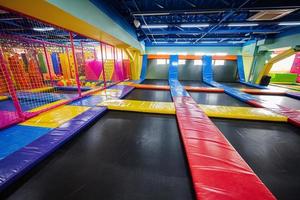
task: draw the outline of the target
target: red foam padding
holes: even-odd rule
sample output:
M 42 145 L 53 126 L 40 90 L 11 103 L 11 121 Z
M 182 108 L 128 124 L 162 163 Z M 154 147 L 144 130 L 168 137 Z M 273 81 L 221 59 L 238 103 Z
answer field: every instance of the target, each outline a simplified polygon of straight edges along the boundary
M 296 110 L 281 106 L 276 104 L 269 101 L 256 101 L 252 100 L 248 102 L 248 103 L 256 107 L 260 107 L 268 109 L 276 113 L 286 116 L 288 119 L 288 120 L 290 123 L 300 127 L 300 112 Z
M 254 199 L 258 200 L 262 199 L 265 200 L 276 199 L 273 195 L 236 151 L 219 130 L 197 105 L 195 101 L 190 97 L 173 97 L 175 105 L 177 118 L 189 165 L 196 194 L 198 200 L 216 200 L 230 200 L 234 199 L 241 200 Z

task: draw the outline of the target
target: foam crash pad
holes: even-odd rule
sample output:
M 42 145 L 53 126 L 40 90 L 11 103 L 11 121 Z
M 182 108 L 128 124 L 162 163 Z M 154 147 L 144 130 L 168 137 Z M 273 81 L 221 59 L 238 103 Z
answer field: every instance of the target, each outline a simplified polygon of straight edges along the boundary
M 227 106 L 203 105 L 198 106 L 210 117 L 225 118 L 240 119 L 253 120 L 270 121 L 274 121 L 287 122 L 287 117 L 280 115 L 266 109 L 262 108 L 241 107 Z M 108 107 L 108 109 L 112 110 L 116 110 L 138 112 L 152 113 L 163 114 L 175 114 L 175 110 L 174 103 L 170 102 L 158 102 L 148 101 L 126 100 L 107 100 L 97 105 L 100 106 L 104 106 Z
M 42 127 L 55 128 L 68 121 L 72 119 L 82 113 L 91 108 L 83 106 L 78 106 L 64 105 L 49 111 L 45 112 L 22 123 L 20 124 L 23 125 L 34 126 L 38 127 Z

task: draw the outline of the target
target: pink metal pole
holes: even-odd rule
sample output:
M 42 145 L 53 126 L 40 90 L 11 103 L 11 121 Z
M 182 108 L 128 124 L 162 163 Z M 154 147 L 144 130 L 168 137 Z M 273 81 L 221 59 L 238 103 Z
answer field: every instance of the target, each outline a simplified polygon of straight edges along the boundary
M 69 32 L 70 39 L 72 52 L 73 57 L 74 61 L 75 71 L 75 77 L 77 84 L 79 97 L 83 96 L 81 94 L 80 82 L 78 72 L 78 68 L 75 55 L 75 50 L 73 40 L 73 36 L 72 32 Z
M 103 64 L 102 69 L 103 73 L 102 71 L 103 74 L 104 88 L 106 88 L 106 79 L 104 67 L 105 64 L 104 59 L 103 48 L 102 50 L 103 46 L 101 42 L 100 41 L 100 46 L 102 61 L 102 66 Z
M 15 106 L 18 117 L 22 120 L 26 119 L 22 111 L 17 95 L 15 89 L 13 85 L 13 82 L 10 76 L 9 70 L 8 69 L 5 63 L 4 58 L 1 50 L 0 52 L 0 59 L 1 67 L 3 71 L 4 75 L 4 77 L 7 83 L 7 87 L 12 98 L 14 106 Z
M 54 84 L 50 68 L 50 64 L 49 59 L 48 57 L 46 48 L 44 42 L 43 44 L 43 48 L 46 60 L 47 67 L 49 74 L 51 86 L 54 86 Z

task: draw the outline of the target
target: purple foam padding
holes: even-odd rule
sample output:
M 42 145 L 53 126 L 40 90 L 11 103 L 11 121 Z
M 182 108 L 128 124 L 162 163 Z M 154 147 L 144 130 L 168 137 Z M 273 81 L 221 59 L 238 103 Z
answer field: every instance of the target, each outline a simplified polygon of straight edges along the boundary
M 287 91 L 286 96 L 300 100 L 300 92 L 288 92 Z
M 54 129 L 48 133 L 26 146 L 8 156 L 4 159 L 0 161 L 0 191 L 3 191 L 6 187 L 24 174 L 37 164 L 72 138 L 80 132 L 84 128 L 93 122 L 97 118 L 101 116 L 106 112 L 107 108 L 103 107 L 94 107 L 65 123 L 59 127 Z
M 131 91 L 135 89 L 136 88 L 129 86 L 127 86 L 123 88 L 122 93 L 119 97 L 121 99 L 128 95 Z

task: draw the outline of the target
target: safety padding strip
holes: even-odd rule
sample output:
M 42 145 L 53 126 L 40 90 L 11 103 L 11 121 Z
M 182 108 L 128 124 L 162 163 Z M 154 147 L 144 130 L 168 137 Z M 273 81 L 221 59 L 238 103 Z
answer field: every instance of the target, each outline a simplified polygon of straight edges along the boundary
M 228 106 L 206 105 L 198 105 L 204 112 L 204 113 L 210 117 L 238 119 L 253 120 L 268 121 L 287 122 L 287 117 L 278 114 L 266 109 L 262 108 L 240 107 Z M 135 112 L 151 113 L 162 114 L 175 114 L 175 110 L 174 103 L 170 102 L 143 101 L 135 100 L 129 100 L 113 99 L 111 100 L 107 100 L 97 105 L 100 106 L 106 106 L 110 110 L 126 111 Z
M 267 87 L 255 84 L 247 82 L 240 81 L 240 83 L 250 87 L 261 89 L 267 89 Z
M 185 91 L 176 91 L 175 96 L 171 92 L 175 106 L 177 119 L 181 135 L 185 149 L 196 194 L 197 200 L 208 199 L 220 199 L 224 200 L 241 199 L 254 199 L 263 200 L 276 199 L 273 195 L 231 145 L 220 131 L 198 106 L 194 100 L 189 95 L 185 96 L 179 94 L 185 94 Z M 180 83 L 175 80 L 169 80 L 171 88 L 171 91 L 176 89 Z M 184 90 L 182 86 L 180 90 Z
M 256 107 L 259 107 L 268 109 L 274 112 L 282 115 L 287 117 L 289 122 L 294 125 L 300 127 L 300 111 L 296 110 L 295 110 L 278 105 L 269 101 L 265 101 L 262 100 L 258 101 L 249 101 L 248 103 Z
M 82 129 L 86 127 L 90 124 L 96 119 L 103 115 L 107 109 L 102 107 L 94 107 L 65 123 L 59 127 L 54 129 L 31 143 L 3 159 L 0 163 L 0 191 L 3 191 L 7 186 L 15 181 L 52 153 L 76 135 L 79 134 Z
M 283 95 L 287 94 L 283 91 L 266 90 L 264 89 L 252 89 L 244 88 L 239 90 L 242 92 L 244 92 L 250 94 L 255 94 L 270 95 Z
M 210 85 L 214 87 L 221 88 L 223 88 L 226 94 L 227 94 L 235 98 L 247 103 L 248 101 L 257 100 L 259 100 L 253 96 L 240 91 L 240 90 L 224 85 L 214 81 L 210 81 L 204 80 L 205 83 Z
M 184 86 L 184 87 L 187 91 L 198 92 L 207 92 L 220 93 L 224 92 L 224 89 L 220 88 L 208 87 L 200 87 L 188 86 Z M 159 90 L 170 90 L 170 86 L 164 85 L 160 85 L 142 84 L 131 84 L 133 85 L 129 85 L 138 89 L 142 89 Z
M 286 94 L 286 96 L 300 100 L 300 92 L 286 92 L 285 96 Z
M 261 199 L 261 200 L 276 199 L 273 195 L 236 151 L 219 130 L 213 123 L 197 105 L 195 101 L 190 97 L 178 96 L 174 96 L 173 98 L 175 105 L 176 115 L 185 149 L 193 181 L 197 199 L 220 199 L 224 200 L 241 199 Z
M 146 77 L 147 70 L 148 60 L 148 55 L 144 54 L 146 55 L 143 55 L 142 63 L 142 67 L 140 77 L 141 80 L 144 80 Z

